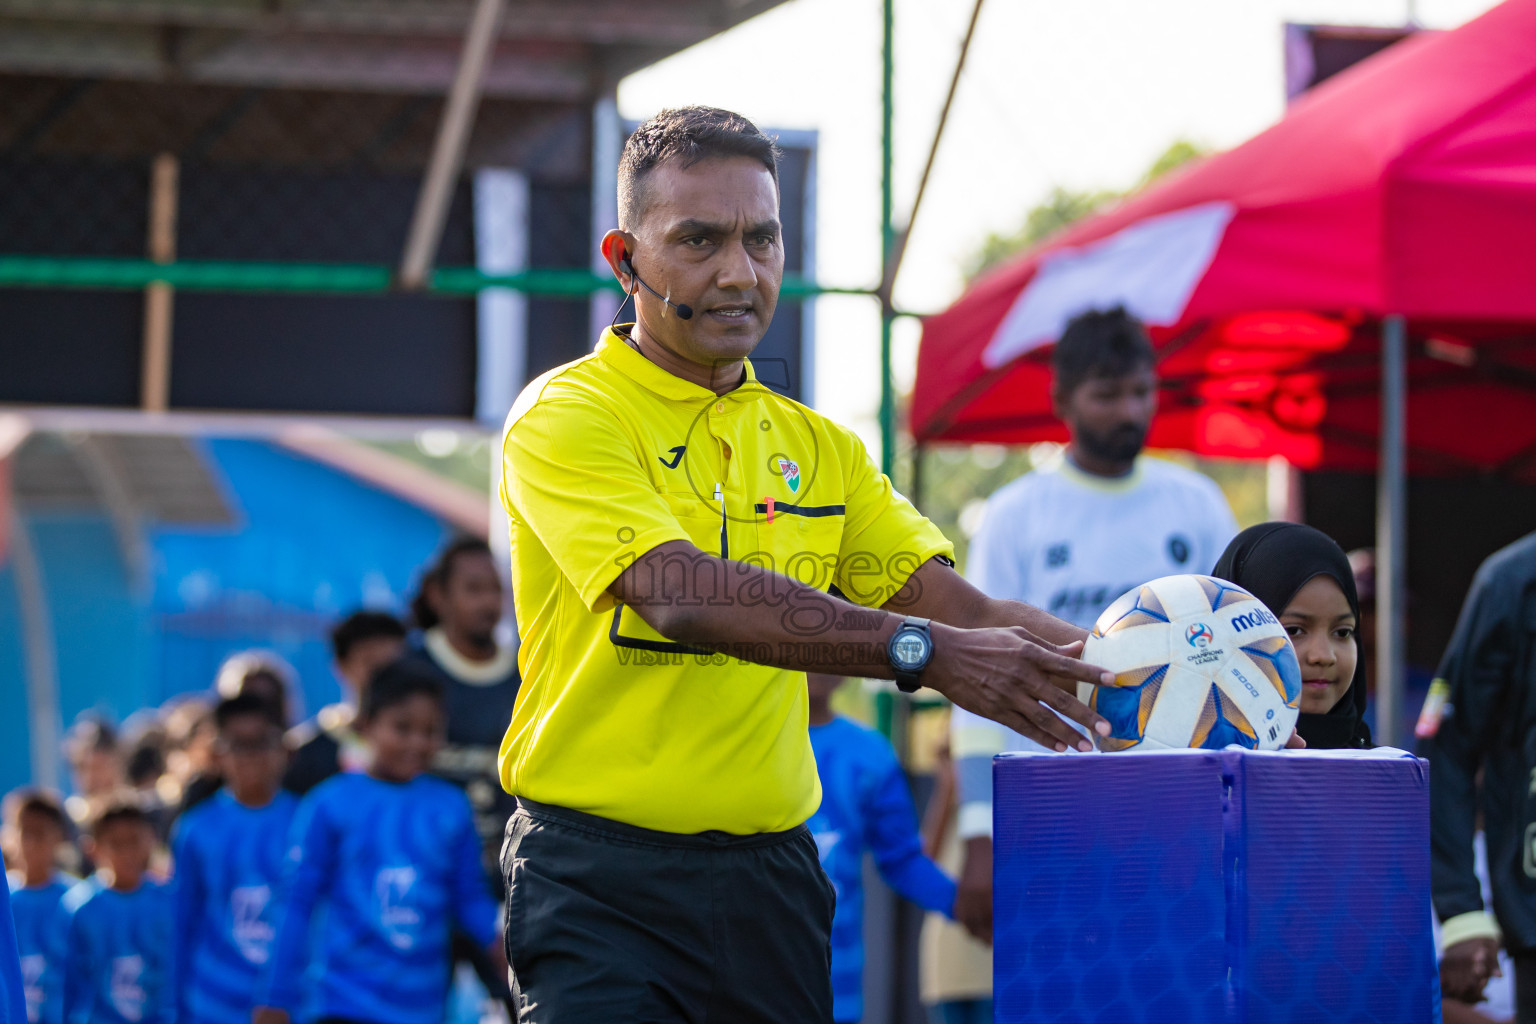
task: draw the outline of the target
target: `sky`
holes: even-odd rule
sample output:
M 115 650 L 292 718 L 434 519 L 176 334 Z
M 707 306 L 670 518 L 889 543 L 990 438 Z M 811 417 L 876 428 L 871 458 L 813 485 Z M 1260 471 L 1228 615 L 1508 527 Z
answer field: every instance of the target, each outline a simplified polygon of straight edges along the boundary
M 961 294 L 963 262 L 989 232 L 1016 231 L 1026 212 L 1058 186 L 1076 190 L 1128 188 L 1171 142 L 1183 138 L 1213 149 L 1231 148 L 1278 120 L 1283 110 L 1282 27 L 1286 22 L 1400 26 L 1411 16 L 1427 28 L 1454 28 L 1494 5 L 1492 0 L 1076 0 L 990 0 L 984 6 L 932 178 L 896 285 L 896 306 L 915 312 L 937 312 Z M 879 277 L 881 0 L 790 0 L 781 6 L 625 79 L 619 90 L 620 114 L 640 121 L 663 107 L 700 103 L 735 109 L 766 128 L 818 131 L 816 275 L 826 285 L 873 286 Z M 972 5 L 964 0 L 895 0 L 895 206 L 899 223 L 910 207 Z M 816 301 L 816 408 L 859 431 L 873 450 L 877 442 L 879 317 L 872 298 L 827 296 Z M 902 319 L 895 334 L 897 387 L 910 388 L 920 330 L 916 320 Z

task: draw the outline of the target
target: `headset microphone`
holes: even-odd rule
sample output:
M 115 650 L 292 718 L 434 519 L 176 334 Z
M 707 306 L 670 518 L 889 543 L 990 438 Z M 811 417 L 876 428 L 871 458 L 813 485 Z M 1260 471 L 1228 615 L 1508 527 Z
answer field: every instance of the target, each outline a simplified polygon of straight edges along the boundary
M 694 311 L 691 306 L 672 302 L 668 295 L 663 295 L 641 279 L 634 269 L 631 259 L 627 253 L 619 260 L 619 267 L 628 274 L 643 287 L 675 310 L 679 318 L 686 321 L 692 318 Z

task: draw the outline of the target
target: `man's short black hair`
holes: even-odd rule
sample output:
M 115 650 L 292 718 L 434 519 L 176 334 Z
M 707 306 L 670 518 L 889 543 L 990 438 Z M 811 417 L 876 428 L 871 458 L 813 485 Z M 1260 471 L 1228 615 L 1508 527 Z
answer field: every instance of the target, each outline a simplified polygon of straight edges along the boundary
M 32 814 L 45 818 L 67 836 L 69 832 L 69 823 L 61 801 L 53 794 L 46 790 L 35 787 L 27 787 L 14 792 L 7 801 L 12 806 L 12 820 L 18 826 L 23 815 Z
M 460 536 L 448 544 L 440 553 L 435 561 L 422 577 L 420 588 L 411 603 L 411 617 L 417 627 L 424 630 L 435 627 L 441 620 L 427 597 L 429 586 L 435 585 L 440 589 L 446 588 L 456 560 L 463 555 L 475 555 L 495 558 L 486 540 L 470 536 Z
M 90 822 L 90 834 L 98 839 L 110 825 L 122 822 L 138 823 L 155 832 L 155 822 L 144 800 L 129 791 L 112 798 L 99 809 Z
M 376 673 L 361 696 L 359 716 L 364 721 L 371 719 L 384 710 L 418 695 L 426 696 L 441 706 L 444 698 L 444 686 L 439 674 L 419 657 L 406 656 L 387 665 Z
M 688 106 L 663 110 L 637 128 L 626 142 L 618 168 L 617 189 L 620 227 L 630 231 L 638 222 L 644 207 L 643 185 L 644 177 L 664 161 L 675 160 L 685 169 L 709 158 L 747 157 L 758 161 L 768 169 L 777 188 L 779 151 L 774 141 L 748 119 L 734 112 L 703 106 Z
M 213 716 L 216 727 L 222 733 L 234 719 L 246 716 L 258 716 L 280 731 L 285 728 L 280 712 L 267 700 L 253 693 L 242 693 L 222 700 L 215 706 Z
M 394 615 L 375 611 L 358 611 L 349 615 L 333 627 L 330 636 L 335 659 L 339 662 L 345 660 L 357 644 L 376 638 L 404 639 L 406 635 L 405 627 Z
M 1079 315 L 1070 321 L 1053 351 L 1052 364 L 1057 390 L 1064 395 L 1092 377 L 1120 377 L 1147 366 L 1155 365 L 1155 352 L 1144 325 L 1121 306 L 1110 309 L 1090 311 Z

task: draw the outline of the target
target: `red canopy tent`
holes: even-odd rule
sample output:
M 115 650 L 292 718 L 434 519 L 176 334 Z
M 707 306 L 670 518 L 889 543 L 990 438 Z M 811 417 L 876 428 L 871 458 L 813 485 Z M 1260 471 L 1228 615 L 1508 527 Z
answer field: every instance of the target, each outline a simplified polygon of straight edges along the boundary
M 1456 31 L 1416 36 L 1340 74 L 1299 99 L 1277 125 L 1234 150 L 1204 160 L 996 270 L 924 326 L 910 423 L 917 441 L 1021 442 L 1065 437 L 1048 409 L 1049 347 L 1068 318 L 1087 309 L 1123 304 L 1149 324 L 1159 347 L 1165 399 L 1149 443 L 1225 457 L 1283 456 L 1301 467 L 1381 472 L 1382 628 L 1400 630 L 1403 468 L 1422 473 L 1492 472 L 1536 481 L 1536 0 L 1510 0 Z M 1401 661 L 1385 657 L 1382 678 L 1396 681 Z M 1400 651 L 1400 633 L 1378 645 Z

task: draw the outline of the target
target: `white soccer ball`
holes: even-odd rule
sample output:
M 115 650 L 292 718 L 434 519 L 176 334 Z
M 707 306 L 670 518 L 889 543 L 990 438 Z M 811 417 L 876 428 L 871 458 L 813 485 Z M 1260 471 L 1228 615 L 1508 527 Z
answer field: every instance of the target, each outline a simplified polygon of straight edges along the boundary
M 1302 684 L 1298 660 L 1283 627 L 1263 603 L 1232 583 L 1199 574 L 1163 577 L 1127 592 L 1102 613 L 1087 641 L 1081 658 L 1116 674 L 1115 685 L 1094 687 L 1088 703 L 1111 724 L 1111 735 L 1097 739 L 1100 750 L 1187 748 L 1220 749 L 1233 744 L 1250 749 L 1277 749 L 1284 745 L 1296 724 Z

